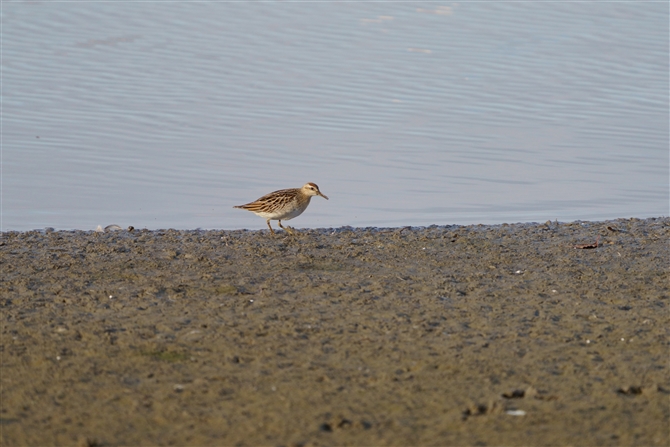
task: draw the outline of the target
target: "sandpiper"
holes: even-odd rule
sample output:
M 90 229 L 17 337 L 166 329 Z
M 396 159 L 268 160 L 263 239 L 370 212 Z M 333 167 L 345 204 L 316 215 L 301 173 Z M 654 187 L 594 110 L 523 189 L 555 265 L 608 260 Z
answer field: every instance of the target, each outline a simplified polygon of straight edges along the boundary
M 328 200 L 328 197 L 321 193 L 318 186 L 314 183 L 306 183 L 302 188 L 283 189 L 273 192 L 262 197 L 253 202 L 243 205 L 233 207 L 250 211 L 261 217 L 265 218 L 268 226 L 273 235 L 274 231 L 270 224 L 270 220 L 278 220 L 279 227 L 292 234 L 294 234 L 290 227 L 282 227 L 281 220 L 288 220 L 296 217 L 303 213 L 309 204 L 312 196 L 320 196 Z

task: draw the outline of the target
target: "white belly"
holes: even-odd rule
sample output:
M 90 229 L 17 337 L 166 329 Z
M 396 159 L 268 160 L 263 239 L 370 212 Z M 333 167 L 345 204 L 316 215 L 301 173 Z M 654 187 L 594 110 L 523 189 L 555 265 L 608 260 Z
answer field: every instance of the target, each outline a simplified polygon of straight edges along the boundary
M 303 213 L 309 204 L 309 200 L 302 204 L 302 206 L 298 206 L 289 208 L 285 208 L 279 211 L 269 212 L 255 212 L 257 215 L 266 219 L 275 220 L 289 220 L 298 216 Z

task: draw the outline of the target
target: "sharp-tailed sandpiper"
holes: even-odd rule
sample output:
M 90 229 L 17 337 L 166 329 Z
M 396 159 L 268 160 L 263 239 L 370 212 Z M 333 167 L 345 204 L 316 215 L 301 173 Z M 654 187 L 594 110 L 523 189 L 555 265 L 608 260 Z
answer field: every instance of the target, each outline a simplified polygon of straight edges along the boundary
M 312 197 L 318 195 L 328 200 L 328 197 L 321 193 L 318 186 L 314 183 L 306 183 L 302 188 L 283 189 L 273 192 L 262 197 L 253 202 L 243 205 L 233 207 L 250 211 L 261 217 L 265 218 L 268 226 L 273 235 L 274 231 L 270 224 L 270 220 L 278 220 L 279 227 L 293 235 L 293 230 L 289 227 L 282 226 L 281 221 L 291 219 L 296 217 L 303 213 L 309 204 Z

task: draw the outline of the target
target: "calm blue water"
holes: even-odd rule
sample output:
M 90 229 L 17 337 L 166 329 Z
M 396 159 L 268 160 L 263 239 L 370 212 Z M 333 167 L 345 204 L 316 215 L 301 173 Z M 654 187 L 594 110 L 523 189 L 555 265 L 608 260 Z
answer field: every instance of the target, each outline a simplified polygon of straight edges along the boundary
M 89 229 L 110 224 L 152 228 L 267 228 L 263 219 L 233 207 L 275 190 L 315 182 L 331 200 L 315 198 L 306 213 L 291 222 L 294 227 L 381 226 L 487 223 L 667 216 L 669 211 L 668 3 L 616 2 L 456 3 L 302 3 L 2 2 L 2 231 L 38 228 Z

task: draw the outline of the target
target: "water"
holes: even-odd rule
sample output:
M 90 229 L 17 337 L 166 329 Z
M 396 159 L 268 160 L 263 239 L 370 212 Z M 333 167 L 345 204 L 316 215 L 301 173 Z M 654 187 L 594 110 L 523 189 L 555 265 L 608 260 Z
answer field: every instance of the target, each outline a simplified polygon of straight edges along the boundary
M 2 231 L 38 228 L 89 229 L 110 224 L 152 228 L 266 228 L 263 219 L 233 207 L 275 190 L 315 182 L 331 200 L 315 198 L 306 213 L 289 223 L 295 227 L 386 226 L 487 223 L 664 216 L 669 215 L 668 4 L 635 2 L 437 3 L 325 3 L 2 2 Z

